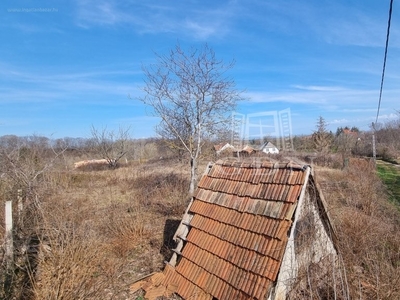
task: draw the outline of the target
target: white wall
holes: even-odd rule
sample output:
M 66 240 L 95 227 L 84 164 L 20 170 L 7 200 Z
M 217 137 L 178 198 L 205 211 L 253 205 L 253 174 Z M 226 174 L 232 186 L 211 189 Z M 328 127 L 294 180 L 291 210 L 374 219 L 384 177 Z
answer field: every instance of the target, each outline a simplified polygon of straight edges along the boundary
M 268 299 L 269 300 L 285 300 L 287 294 L 296 280 L 301 268 L 306 268 L 312 263 L 320 263 L 324 258 L 336 257 L 337 253 L 333 243 L 325 229 L 325 228 L 318 212 L 318 206 L 315 197 L 308 192 L 304 185 L 295 214 L 295 220 L 292 226 L 286 249 L 276 283 L 275 287 Z

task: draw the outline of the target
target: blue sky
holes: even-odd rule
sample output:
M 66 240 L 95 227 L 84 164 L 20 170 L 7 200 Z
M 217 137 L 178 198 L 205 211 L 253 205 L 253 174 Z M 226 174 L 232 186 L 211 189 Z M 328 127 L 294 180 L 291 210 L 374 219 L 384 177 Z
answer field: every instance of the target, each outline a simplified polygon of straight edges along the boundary
M 333 132 L 340 126 L 356 126 L 365 131 L 376 118 L 390 0 L 336 0 L 236 1 L 94 1 L 90 0 L 68 1 L 14 1 L 6 0 L 1 2 L 0 90 L 0 135 L 13 134 L 21 136 L 36 134 L 55 138 L 70 137 L 90 137 L 90 127 L 113 129 L 131 127 L 131 135 L 136 138 L 154 136 L 154 126 L 159 122 L 142 103 L 131 99 L 141 95 L 140 88 L 143 84 L 142 66 L 155 62 L 155 53 L 165 54 L 178 43 L 183 47 L 199 47 L 206 42 L 214 49 L 217 57 L 226 61 L 235 60 L 236 64 L 229 74 L 248 100 L 239 104 L 237 112 L 245 115 L 290 109 L 293 134 L 311 134 L 319 116 L 324 116 Z M 400 6 L 394 2 L 384 87 L 379 122 L 394 119 L 399 108 L 400 85 Z

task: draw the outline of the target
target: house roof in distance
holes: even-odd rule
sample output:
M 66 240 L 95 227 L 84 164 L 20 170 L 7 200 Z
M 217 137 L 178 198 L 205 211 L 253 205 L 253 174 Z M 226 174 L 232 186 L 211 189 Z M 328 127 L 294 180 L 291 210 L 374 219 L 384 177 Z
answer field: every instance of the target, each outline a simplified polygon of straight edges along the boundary
M 261 144 L 260 150 L 274 148 L 278 148 L 271 142 L 265 142 L 262 146 Z

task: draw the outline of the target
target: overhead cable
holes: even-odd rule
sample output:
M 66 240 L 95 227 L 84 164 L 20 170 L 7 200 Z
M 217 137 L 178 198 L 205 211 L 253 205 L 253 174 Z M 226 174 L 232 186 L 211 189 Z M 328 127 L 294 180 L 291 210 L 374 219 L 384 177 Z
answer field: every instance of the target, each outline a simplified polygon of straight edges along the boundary
M 387 53 L 389 40 L 391 21 L 392 10 L 393 4 L 393 0 L 391 0 L 390 3 L 389 11 L 389 15 L 387 29 L 386 40 L 384 58 L 383 67 L 381 81 L 379 99 L 378 106 L 375 124 L 379 121 L 378 120 L 380 110 L 382 94 L 386 65 Z

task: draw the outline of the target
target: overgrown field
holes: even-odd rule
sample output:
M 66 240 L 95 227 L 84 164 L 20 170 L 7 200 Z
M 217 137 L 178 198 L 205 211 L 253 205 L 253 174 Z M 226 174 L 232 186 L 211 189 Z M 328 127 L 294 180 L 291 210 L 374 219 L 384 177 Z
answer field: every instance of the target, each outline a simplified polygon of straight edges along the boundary
M 15 245 L 24 244 L 31 248 L 33 237 L 39 240 L 39 248 L 27 262 L 29 250 L 19 254 L 17 271 L 11 277 L 11 287 L 3 285 L 1 298 L 10 299 L 101 299 L 130 299 L 129 287 L 133 280 L 163 268 L 164 261 L 170 259 L 171 237 L 174 233 L 188 202 L 187 191 L 189 183 L 185 171 L 186 167 L 177 162 L 156 161 L 144 164 L 128 164 L 114 170 L 79 170 L 60 168 L 54 168 L 42 176 L 40 182 L 41 188 L 36 190 L 36 203 L 26 203 L 26 212 L 23 217 L 24 226 L 20 231 L 21 239 L 16 238 Z M 17 190 L 7 192 L 9 198 L 17 196 Z M 1 218 L 4 225 L 3 208 Z
M 337 230 L 340 254 L 343 260 L 342 267 L 346 275 L 347 288 L 352 299 L 400 299 L 400 213 L 396 206 L 388 200 L 387 190 L 378 177 L 373 163 L 366 160 L 352 159 L 347 168 L 343 170 L 316 167 L 317 178 L 321 185 Z
M 73 159 L 69 158 L 57 163 L 40 175 L 31 194 L 23 192 L 23 196 L 27 201 L 19 224 L 23 225 L 16 233 L 16 246 L 21 245 L 16 261 L 16 272 L 8 278 L 8 282 L 2 282 L 1 299 L 135 299 L 129 290 L 130 283 L 143 276 L 163 269 L 164 261 L 169 260 L 173 244 L 171 238 L 188 203 L 187 192 L 189 181 L 188 167 L 184 161 L 162 159 L 143 163 L 129 163 L 116 169 L 82 170 L 73 169 Z M 301 292 L 316 299 L 344 299 L 339 296 L 350 294 L 351 299 L 400 299 L 400 213 L 388 200 L 386 190 L 377 176 L 374 168 L 368 163 L 352 160 L 344 170 L 313 165 L 317 180 L 322 188 L 338 234 L 339 248 L 342 259 L 340 266 L 345 277 L 341 279 L 345 284 L 340 286 L 347 292 L 335 291 L 330 294 L 323 294 L 318 289 Z M 3 181 L 0 186 L 3 200 L 16 199 L 19 185 L 12 186 L 10 181 Z M 4 231 L 4 209 L 0 215 L 2 240 Z M 205 166 L 200 166 L 200 175 Z

